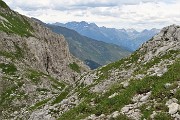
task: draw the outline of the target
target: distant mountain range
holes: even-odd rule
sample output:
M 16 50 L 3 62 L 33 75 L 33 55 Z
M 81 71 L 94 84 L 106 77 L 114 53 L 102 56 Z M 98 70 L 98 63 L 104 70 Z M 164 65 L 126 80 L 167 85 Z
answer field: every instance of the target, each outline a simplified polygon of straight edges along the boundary
M 73 55 L 81 60 L 92 69 L 94 69 L 100 66 L 108 64 L 108 63 L 116 61 L 129 55 L 131 52 L 116 45 L 95 40 L 81 35 L 77 32 L 73 30 L 64 27 L 53 25 L 44 24 L 47 25 L 45 26 L 49 28 L 54 32 L 63 35 L 67 41 L 68 42 L 70 51 Z
M 103 27 L 99 27 L 94 23 L 88 23 L 84 21 L 80 22 L 69 22 L 65 24 L 56 22 L 57 23 L 53 23 L 53 25 L 60 26 L 75 30 L 76 31 L 80 34 L 88 37 L 94 39 L 108 43 L 112 43 L 120 46 L 129 50 L 134 51 L 138 49 L 142 44 L 150 39 L 160 31 L 161 30 L 157 29 L 154 28 L 150 30 L 146 30 L 146 29 L 141 32 L 139 32 L 133 29 L 126 29 L 128 30 L 122 29 L 109 28 Z

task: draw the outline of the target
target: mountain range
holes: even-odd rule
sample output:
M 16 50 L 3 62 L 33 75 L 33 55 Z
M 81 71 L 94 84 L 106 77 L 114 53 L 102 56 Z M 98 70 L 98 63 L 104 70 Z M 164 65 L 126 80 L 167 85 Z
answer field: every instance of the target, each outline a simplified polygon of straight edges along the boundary
M 70 51 L 73 55 L 81 60 L 92 69 L 94 69 L 103 65 L 105 65 L 111 62 L 113 62 L 125 57 L 127 57 L 132 51 L 127 50 L 119 46 L 113 44 L 95 40 L 91 38 L 86 37 L 81 35 L 75 31 L 64 27 L 52 25 L 46 24 L 45 26 L 49 28 L 54 32 L 60 34 L 61 34 L 64 36 L 68 43 Z
M 150 39 L 160 31 L 161 30 L 157 29 L 153 28 L 154 29 L 148 30 L 146 29 L 140 32 L 139 32 L 134 29 L 126 29 L 128 30 L 122 29 L 109 28 L 103 27 L 99 27 L 94 23 L 88 23 L 84 21 L 80 22 L 72 22 L 64 23 L 66 24 L 55 22 L 57 23 L 53 23 L 53 25 L 60 26 L 75 30 L 76 31 L 80 34 L 90 38 L 108 43 L 112 43 L 120 46 L 131 51 L 135 51 L 136 50 L 145 42 Z
M 141 45 L 142 46 L 129 56 L 120 60 L 116 61 L 93 70 L 89 70 L 87 66 L 69 52 L 68 43 L 63 36 L 53 32 L 48 28 L 33 19 L 24 16 L 12 10 L 1 0 L 0 1 L 0 119 L 3 120 L 146 120 L 180 120 L 180 33 L 180 25 L 172 25 L 165 27 L 157 34 Z

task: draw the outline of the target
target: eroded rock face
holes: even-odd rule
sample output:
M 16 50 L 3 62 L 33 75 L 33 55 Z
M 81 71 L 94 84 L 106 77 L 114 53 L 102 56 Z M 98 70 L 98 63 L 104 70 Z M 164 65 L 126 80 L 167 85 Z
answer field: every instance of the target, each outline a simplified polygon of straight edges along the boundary
M 160 55 L 164 54 L 170 50 L 178 50 L 180 45 L 180 38 L 179 40 L 180 36 L 179 31 L 180 31 L 180 27 L 176 25 L 172 25 L 167 27 L 166 27 L 162 29 L 160 33 L 153 37 L 152 40 L 149 41 L 142 45 L 141 49 L 140 47 L 140 52 L 144 52 L 146 53 L 145 56 L 143 56 L 142 60 L 145 62 L 147 62 L 151 60 L 153 60 L 151 59 Z
M 63 108 L 60 104 L 59 106 L 56 104 L 62 102 L 58 98 L 62 93 L 62 100 L 66 98 L 72 88 L 76 85 L 75 83 L 79 78 L 81 73 L 90 70 L 83 63 L 70 54 L 67 43 L 62 35 L 58 35 L 54 33 L 47 28 L 43 27 L 42 25 L 31 19 L 21 15 L 13 11 L 8 8 L 2 8 L 0 5 L 0 11 L 1 15 L 0 20 L 0 25 L 3 24 L 6 29 L 1 29 L 0 32 L 0 98 L 0 112 L 0 119 L 30 119 L 35 120 L 52 119 L 56 119 L 54 116 L 59 116 L 60 112 L 53 116 L 49 113 L 49 107 L 55 106 L 57 105 L 58 109 Z M 65 111 L 75 106 L 79 103 L 79 99 L 76 97 L 75 101 L 71 100 L 68 99 L 68 105 L 63 104 L 65 110 L 60 111 Z M 22 26 L 22 28 L 27 27 L 23 32 L 23 30 L 19 33 L 20 29 L 16 30 L 15 28 L 14 32 L 8 25 L 10 24 L 14 27 L 19 27 L 21 24 L 26 26 Z M 5 16 L 9 16 L 17 18 L 16 24 L 11 23 L 11 19 L 6 19 Z M 73 99 L 72 96 L 68 96 Z
M 83 65 L 80 61 L 74 58 L 73 57 L 69 52 L 68 46 L 63 36 L 60 36 L 51 32 L 51 31 L 46 28 L 43 27 L 37 23 L 33 22 L 31 24 L 37 29 L 35 33 L 35 36 L 31 37 L 23 37 L 16 35 L 9 35 L 3 32 L 0 32 L 1 39 L 0 47 L 1 51 L 15 52 L 15 47 L 13 46 L 18 46 L 23 52 L 23 63 L 24 63 L 30 66 L 35 69 L 39 70 L 48 74 L 55 75 L 53 76 L 58 77 L 70 83 L 72 83 L 73 77 L 77 76 L 76 72 L 72 73 L 74 72 L 69 68 L 68 64 L 75 62 L 79 63 L 78 62 L 82 65 Z

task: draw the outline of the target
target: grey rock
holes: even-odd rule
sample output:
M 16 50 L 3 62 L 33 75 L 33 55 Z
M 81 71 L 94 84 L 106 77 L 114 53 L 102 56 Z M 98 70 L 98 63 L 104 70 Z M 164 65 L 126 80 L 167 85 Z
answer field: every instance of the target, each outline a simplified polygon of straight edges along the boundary
M 166 83 L 164 86 L 166 89 L 170 87 L 172 85 L 170 83 Z
M 147 101 L 151 94 L 151 92 L 147 92 L 149 93 L 145 93 L 147 94 L 141 98 L 140 101 L 143 102 Z
M 120 115 L 119 111 L 116 111 L 112 113 L 112 118 L 116 118 Z
M 172 104 L 168 105 L 169 110 L 169 114 L 172 114 L 170 115 L 177 113 L 177 112 L 179 109 L 179 105 L 176 103 L 170 103 Z

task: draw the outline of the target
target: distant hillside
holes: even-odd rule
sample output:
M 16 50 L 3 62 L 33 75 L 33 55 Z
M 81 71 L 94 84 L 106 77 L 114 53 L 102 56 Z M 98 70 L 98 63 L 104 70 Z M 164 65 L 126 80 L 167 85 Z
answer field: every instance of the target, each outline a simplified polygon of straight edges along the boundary
M 69 45 L 70 52 L 75 56 L 80 59 L 84 61 L 91 69 L 94 69 L 98 67 L 120 59 L 125 57 L 129 55 L 130 53 L 131 52 L 127 50 L 120 47 L 116 45 L 111 44 L 95 40 L 81 35 L 75 31 L 74 30 L 66 29 L 68 28 L 52 25 L 45 25 L 48 27 L 54 32 L 60 34 L 64 35 Z
M 59 23 L 54 23 L 53 25 L 63 26 L 64 27 L 75 30 L 76 31 L 82 35 L 101 41 L 103 41 L 107 43 L 112 43 L 120 46 L 133 51 L 137 50 L 140 46 L 141 45 L 145 42 L 150 39 L 159 32 L 159 30 L 154 28 L 150 30 L 144 30 L 141 32 L 139 32 L 133 29 L 127 29 L 129 30 L 121 29 L 109 28 L 103 27 L 99 27 L 94 23 L 90 23 L 90 24 L 84 21 L 80 22 L 69 22 L 65 24 Z

